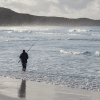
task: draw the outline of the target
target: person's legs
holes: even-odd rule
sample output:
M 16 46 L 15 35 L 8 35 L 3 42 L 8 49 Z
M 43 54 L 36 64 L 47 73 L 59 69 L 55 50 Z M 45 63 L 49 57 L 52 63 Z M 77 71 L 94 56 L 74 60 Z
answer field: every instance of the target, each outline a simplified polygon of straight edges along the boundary
M 22 63 L 23 69 L 21 70 L 26 71 L 26 63 Z

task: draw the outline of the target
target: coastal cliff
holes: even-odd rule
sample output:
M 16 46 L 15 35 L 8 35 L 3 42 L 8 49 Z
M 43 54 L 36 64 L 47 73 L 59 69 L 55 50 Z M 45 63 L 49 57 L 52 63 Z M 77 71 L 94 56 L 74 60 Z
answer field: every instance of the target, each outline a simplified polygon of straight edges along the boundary
M 37 16 L 28 14 L 18 13 L 9 9 L 0 7 L 0 26 L 38 26 L 38 25 L 42 26 L 40 25 L 45 26 L 100 26 L 100 20 L 96 20 L 85 18 L 72 19 L 68 18 L 60 17 L 55 17 L 49 16 L 51 17 L 41 16 Z

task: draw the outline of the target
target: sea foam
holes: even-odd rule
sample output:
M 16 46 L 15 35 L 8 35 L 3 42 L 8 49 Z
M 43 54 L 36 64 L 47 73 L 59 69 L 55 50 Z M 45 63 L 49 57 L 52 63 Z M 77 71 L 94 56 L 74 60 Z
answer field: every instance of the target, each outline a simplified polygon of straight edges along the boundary
M 62 50 L 60 50 L 60 54 L 61 53 L 72 55 L 84 55 L 89 54 L 91 53 L 87 51 L 83 52 L 69 52 Z
M 100 56 L 100 52 L 98 50 L 97 52 L 96 50 L 95 55 Z
M 88 32 L 90 30 L 80 29 L 70 29 L 69 32 Z

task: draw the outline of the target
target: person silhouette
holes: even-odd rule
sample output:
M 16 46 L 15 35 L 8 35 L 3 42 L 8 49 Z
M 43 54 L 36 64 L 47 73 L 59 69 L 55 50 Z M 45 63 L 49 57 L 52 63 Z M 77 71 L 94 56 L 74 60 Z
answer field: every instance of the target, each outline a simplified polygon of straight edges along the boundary
M 22 67 L 22 71 L 26 71 L 27 62 L 28 56 L 28 55 L 25 51 L 24 49 L 22 54 L 21 52 L 19 59 L 20 57 L 22 64 L 23 69 Z

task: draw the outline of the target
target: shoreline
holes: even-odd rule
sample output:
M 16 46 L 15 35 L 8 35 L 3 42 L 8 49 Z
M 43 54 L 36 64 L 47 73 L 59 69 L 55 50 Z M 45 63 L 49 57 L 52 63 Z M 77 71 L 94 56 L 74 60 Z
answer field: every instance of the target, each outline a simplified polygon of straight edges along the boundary
M 100 92 L 90 90 L 80 89 L 72 88 L 65 86 L 61 86 L 57 85 L 47 84 L 43 82 L 39 82 L 29 81 L 18 79 L 14 79 L 7 77 L 0 76 L 0 100 L 100 100 Z

